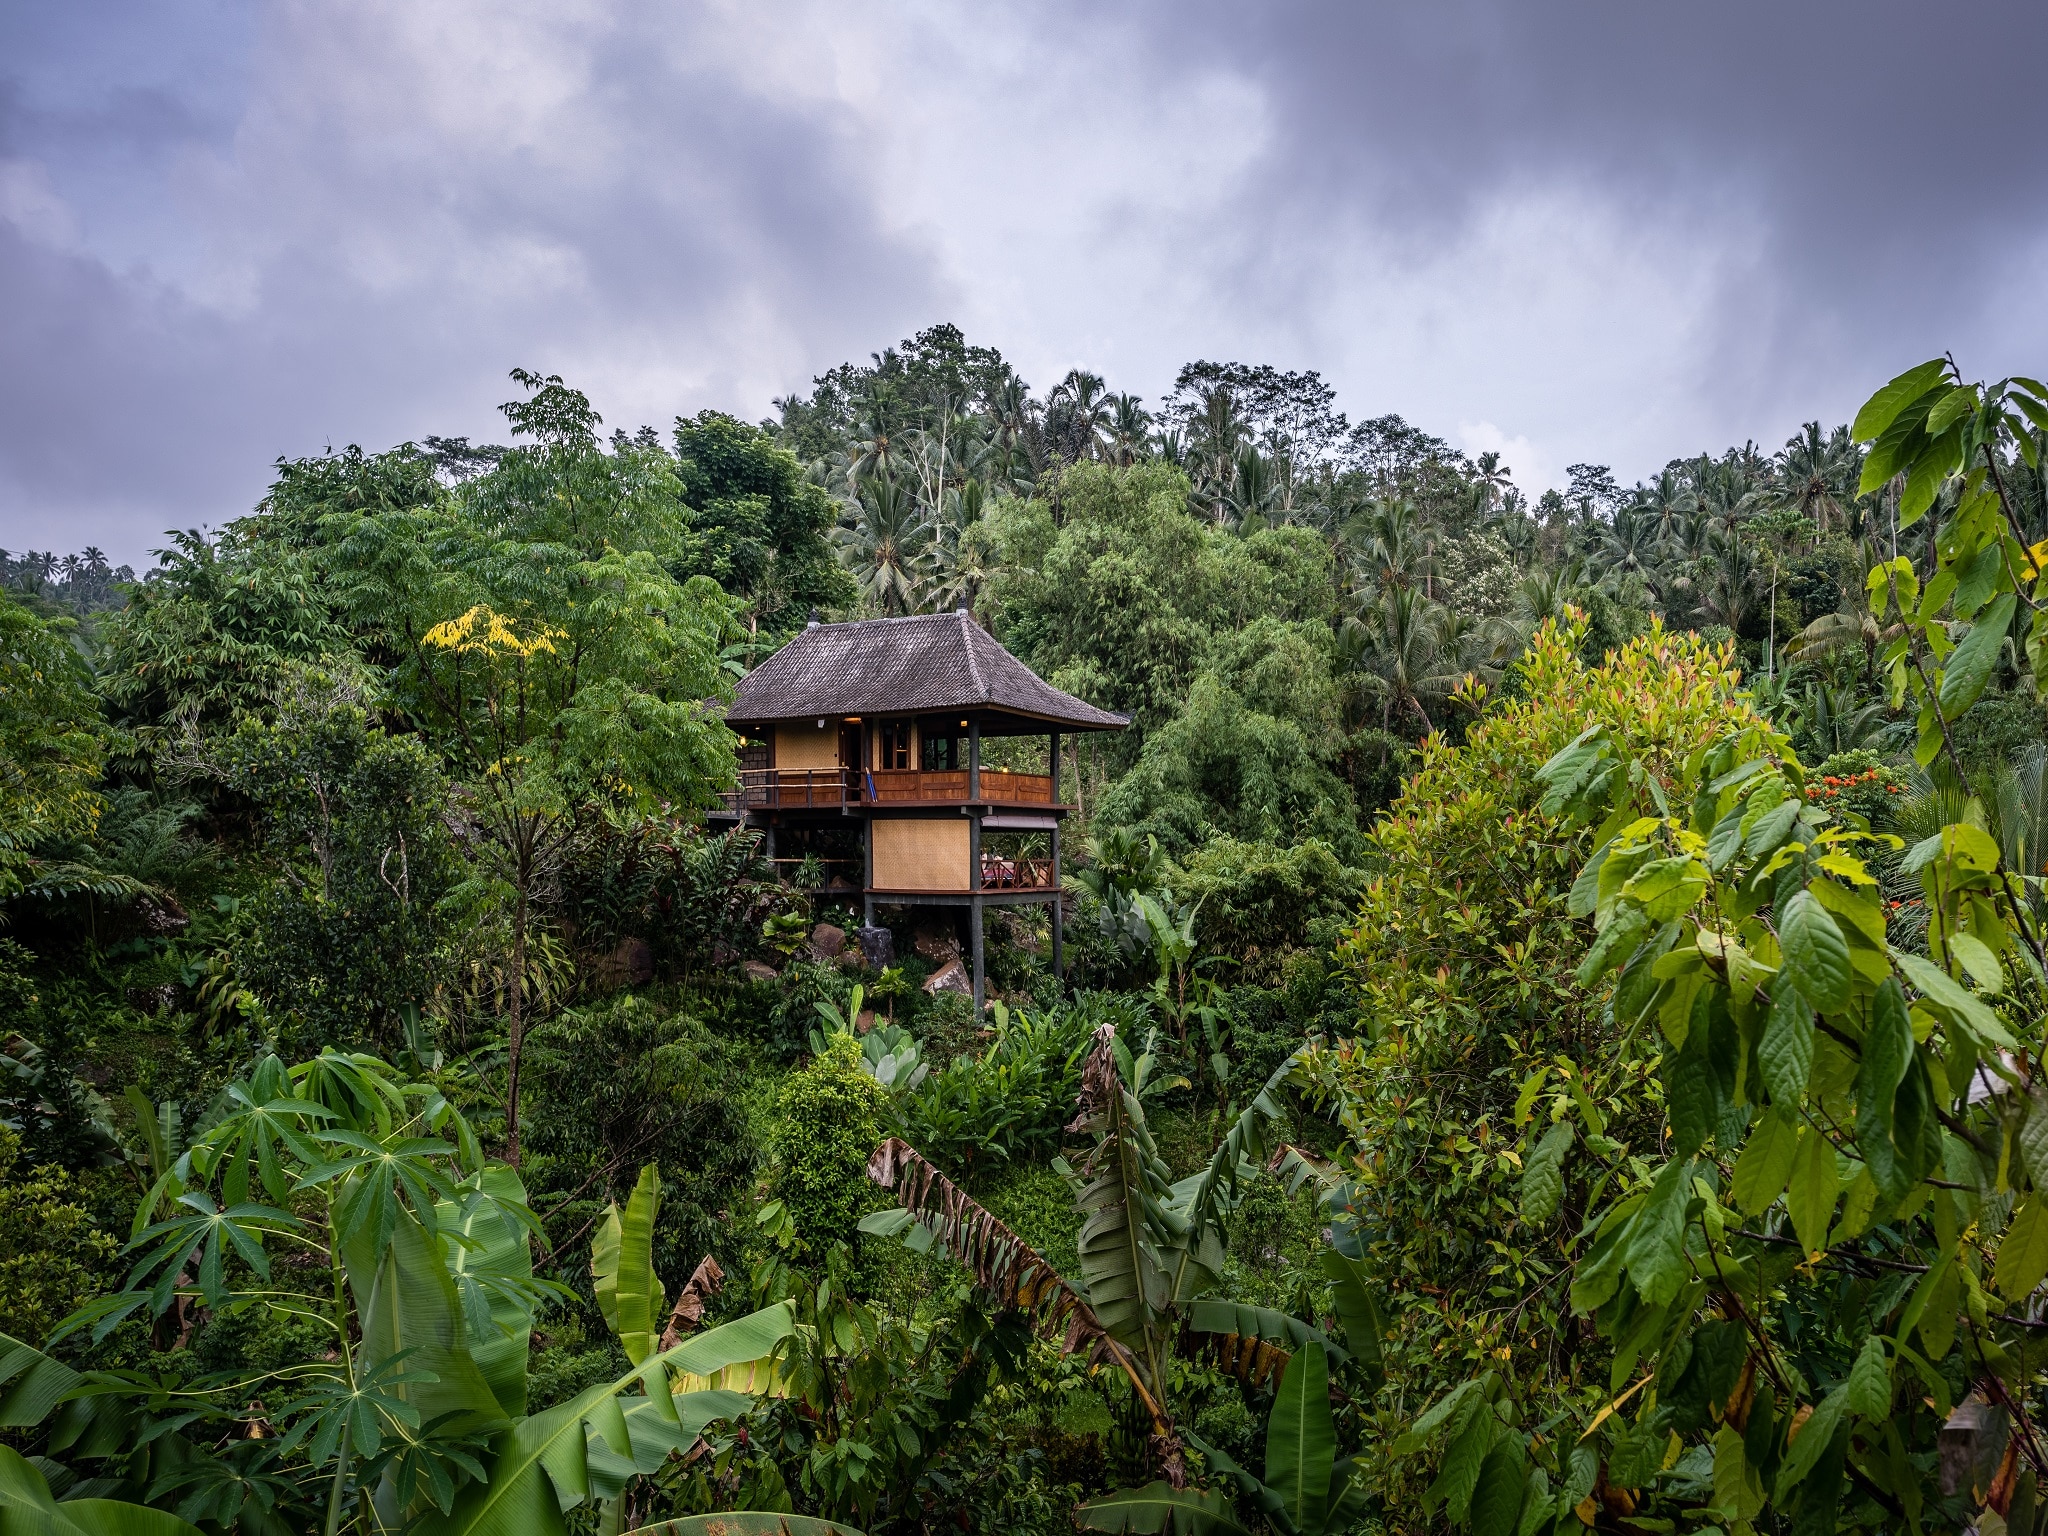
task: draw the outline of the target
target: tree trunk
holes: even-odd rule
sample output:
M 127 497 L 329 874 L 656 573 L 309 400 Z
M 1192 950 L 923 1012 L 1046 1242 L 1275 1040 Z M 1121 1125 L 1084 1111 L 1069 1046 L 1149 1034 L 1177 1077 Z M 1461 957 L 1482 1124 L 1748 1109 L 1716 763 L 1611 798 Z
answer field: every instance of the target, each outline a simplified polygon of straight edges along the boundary
M 523 987 L 526 952 L 528 908 L 527 873 L 522 867 L 517 880 L 512 978 L 509 1001 L 507 1123 L 505 1161 L 516 1169 L 520 1162 L 519 1112 L 521 1055 L 523 1040 Z

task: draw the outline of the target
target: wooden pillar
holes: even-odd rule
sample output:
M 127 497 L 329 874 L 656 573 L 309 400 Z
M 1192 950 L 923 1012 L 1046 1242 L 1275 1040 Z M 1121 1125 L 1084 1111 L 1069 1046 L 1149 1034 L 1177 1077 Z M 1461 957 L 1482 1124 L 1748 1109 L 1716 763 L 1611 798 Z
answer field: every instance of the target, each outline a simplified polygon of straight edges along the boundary
M 1051 913 L 1052 962 L 1056 980 L 1064 982 L 1063 953 L 1063 878 L 1061 861 L 1060 829 L 1056 819 L 1051 834 L 1052 871 L 1054 890 Z
M 971 946 L 973 1003 L 978 1021 L 984 1006 L 985 990 L 983 917 L 983 900 L 977 895 L 970 900 Z
M 865 926 L 872 928 L 875 924 L 873 888 L 874 882 L 874 867 L 872 833 L 873 818 L 871 814 L 863 817 L 862 843 L 863 847 L 863 875 L 864 915 Z
M 1055 805 L 1060 803 L 1059 789 L 1060 769 L 1060 734 L 1056 730 L 1050 734 L 1049 751 L 1049 772 L 1051 780 L 1051 802 Z
M 969 722 L 969 800 L 978 801 L 981 797 L 980 770 L 980 733 L 978 716 Z

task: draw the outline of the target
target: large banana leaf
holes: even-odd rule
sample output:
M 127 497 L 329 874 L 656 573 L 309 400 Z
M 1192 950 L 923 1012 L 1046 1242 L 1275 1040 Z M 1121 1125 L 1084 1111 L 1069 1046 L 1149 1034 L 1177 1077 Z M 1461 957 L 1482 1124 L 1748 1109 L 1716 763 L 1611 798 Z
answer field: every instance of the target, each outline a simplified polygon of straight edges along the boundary
M 1334 1307 L 1353 1355 L 1376 1389 L 1384 1374 L 1382 1345 L 1386 1327 L 1375 1298 L 1375 1288 L 1362 1262 L 1326 1247 L 1321 1254 L 1322 1267 L 1331 1282 Z
M 478 1427 L 508 1418 L 469 1349 L 453 1283 L 437 1236 L 428 1233 L 408 1212 L 399 1215 L 367 1288 L 367 1303 L 360 1312 L 363 1364 L 370 1368 L 404 1352 L 406 1371 L 429 1374 L 436 1379 L 411 1381 L 395 1389 L 417 1409 L 424 1424 L 451 1413 L 463 1415 L 460 1427 Z
M 1112 1337 L 1146 1363 L 1148 1377 L 1156 1379 L 1164 1351 L 1165 1313 L 1172 1291 L 1160 1254 L 1166 1244 L 1185 1240 L 1185 1233 L 1176 1230 L 1169 1210 L 1173 1189 L 1145 1122 L 1141 1104 L 1125 1085 L 1116 1061 L 1114 1027 L 1106 1024 L 1099 1029 L 1085 1066 L 1077 1126 L 1095 1137 L 1075 1199 L 1083 1220 L 1077 1243 L 1081 1277 L 1090 1306 Z
M 665 1291 L 653 1268 L 651 1250 L 661 1191 L 658 1169 L 652 1163 L 642 1169 L 623 1213 L 615 1203 L 609 1207 L 592 1245 L 592 1272 L 595 1292 L 602 1314 L 631 1361 L 639 1365 L 656 1352 L 662 1328 Z
M 863 1536 L 854 1528 L 818 1518 L 769 1512 L 732 1512 L 689 1517 L 638 1528 L 625 1536 Z
M 1336 1434 L 1328 1396 L 1328 1359 L 1323 1349 L 1297 1349 L 1285 1370 L 1268 1423 L 1265 1483 L 1279 1498 L 1296 1530 L 1310 1536 L 1319 1536 L 1326 1524 L 1332 1470 L 1335 1462 Z
M 499 1436 L 491 1451 L 488 1479 L 463 1490 L 449 1514 L 429 1513 L 416 1528 L 416 1536 L 566 1536 L 562 1513 L 593 1496 L 586 1424 L 595 1429 L 612 1452 L 630 1457 L 633 1449 L 632 1430 L 618 1396 L 639 1382 L 647 1385 L 656 1414 L 666 1401 L 669 1413 L 681 1420 L 676 1404 L 667 1401 L 667 1370 L 705 1376 L 735 1364 L 768 1356 L 793 1330 L 793 1315 L 787 1304 L 778 1304 L 697 1336 L 647 1360 L 640 1369 L 612 1383 L 592 1387 L 569 1402 L 524 1419 Z
M 876 1213 L 862 1220 L 861 1229 L 878 1235 L 925 1238 L 923 1244 L 910 1243 L 919 1252 L 938 1245 L 968 1268 L 978 1284 L 1006 1304 L 1032 1313 L 1043 1330 L 1056 1335 L 1063 1329 L 1062 1348 L 1070 1353 L 1085 1345 L 1093 1358 L 1110 1360 L 1123 1371 L 1154 1420 L 1155 1432 L 1170 1439 L 1171 1427 L 1155 1394 L 1155 1383 L 1142 1373 L 1132 1352 L 1109 1332 L 1082 1291 L 1063 1277 L 1018 1235 L 950 1181 L 912 1147 L 891 1137 L 872 1155 L 869 1178 L 897 1194 L 902 1210 Z
M 1225 1370 L 1248 1385 L 1262 1386 L 1285 1368 L 1292 1352 L 1312 1342 L 1342 1362 L 1350 1359 L 1349 1353 L 1334 1343 L 1322 1330 L 1279 1311 L 1216 1300 L 1195 1301 L 1189 1313 L 1188 1331 L 1209 1337 L 1211 1350 Z
M 169 1513 L 145 1506 L 104 1499 L 55 1500 L 42 1474 L 17 1452 L 0 1446 L 0 1536 L 201 1536 L 196 1527 Z
M 1224 1492 L 1175 1488 L 1161 1480 L 1141 1488 L 1121 1491 L 1078 1505 L 1073 1516 L 1080 1529 L 1145 1536 L 1167 1533 L 1171 1536 L 1201 1536 L 1213 1532 L 1235 1533 L 1239 1536 L 1249 1536 L 1236 1520 L 1229 1497 Z
M 1268 1156 L 1266 1134 L 1287 1113 L 1280 1092 L 1297 1067 L 1298 1052 L 1282 1062 L 1235 1121 L 1202 1170 L 1173 1185 L 1169 1204 L 1174 1236 L 1162 1246 L 1161 1257 L 1169 1277 L 1168 1293 L 1172 1302 L 1183 1303 L 1218 1287 L 1224 1258 L 1222 1222 L 1241 1203 L 1252 1181 L 1260 1175 Z
M 481 1172 L 482 1191 L 490 1199 L 462 1205 L 441 1201 L 435 1212 L 446 1235 L 445 1258 L 464 1322 L 468 1350 L 506 1417 L 516 1419 L 527 1411 L 527 1364 L 534 1315 L 530 1287 L 533 1271 L 529 1234 L 523 1223 L 506 1213 L 507 1205 L 525 1206 L 527 1194 L 515 1169 L 492 1164 Z
M 708 1425 L 717 1420 L 738 1418 L 748 1412 L 758 1399 L 744 1392 L 709 1390 L 680 1394 L 673 1398 L 674 1417 L 663 1414 L 657 1397 L 624 1398 L 623 1413 L 630 1443 L 628 1452 L 615 1451 L 601 1434 L 586 1424 L 586 1457 L 593 1496 L 600 1499 L 616 1499 L 633 1477 L 658 1473 L 671 1452 L 687 1452 Z
M 78 1372 L 20 1341 L 0 1333 L 0 1428 L 24 1428 L 38 1425 L 82 1379 Z

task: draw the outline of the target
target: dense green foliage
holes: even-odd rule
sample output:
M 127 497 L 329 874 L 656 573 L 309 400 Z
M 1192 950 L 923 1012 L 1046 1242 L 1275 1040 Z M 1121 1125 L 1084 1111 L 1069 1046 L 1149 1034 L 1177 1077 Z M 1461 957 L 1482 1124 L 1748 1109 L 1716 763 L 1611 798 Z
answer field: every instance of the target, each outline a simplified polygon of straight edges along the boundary
M 0 1524 L 109 1533 L 508 1532 L 747 1529 L 1342 1532 L 2037 1533 L 2048 1237 L 2041 1096 L 2048 722 L 2035 679 L 2048 642 L 2048 391 L 2025 379 L 1978 387 L 1933 362 L 1880 390 L 1851 427 L 1681 460 L 1631 489 L 1594 464 L 1530 502 L 1495 455 L 1467 456 L 1393 416 L 1351 424 L 1316 374 L 1199 361 L 1152 406 L 1079 369 L 1039 396 L 994 352 L 943 326 L 822 377 L 758 426 L 715 411 L 607 437 L 592 402 L 560 379 L 517 372 L 508 447 L 443 438 L 282 463 L 263 503 L 217 535 L 179 534 L 141 580 L 94 552 L 0 557 Z M 961 607 L 1055 684 L 1132 717 L 1127 732 L 1071 741 L 1065 980 L 1036 908 L 987 919 L 991 1009 L 926 986 L 959 938 L 929 912 L 889 909 L 890 966 L 812 931 L 857 926 L 832 889 L 703 819 L 736 768 L 723 691 L 806 622 Z M 1042 741 L 991 741 L 995 765 L 1038 770 Z

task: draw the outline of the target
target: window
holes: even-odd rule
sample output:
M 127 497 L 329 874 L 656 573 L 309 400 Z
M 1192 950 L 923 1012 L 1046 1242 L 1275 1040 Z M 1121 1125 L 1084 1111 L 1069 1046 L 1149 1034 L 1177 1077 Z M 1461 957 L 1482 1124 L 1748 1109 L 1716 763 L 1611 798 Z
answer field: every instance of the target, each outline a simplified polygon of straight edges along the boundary
M 922 737 L 922 768 L 927 771 L 953 770 L 961 766 L 965 754 L 959 750 L 958 738 L 935 733 L 932 727 L 927 727 Z
M 912 727 L 909 721 L 884 722 L 880 727 L 879 767 L 883 769 L 908 769 L 911 765 L 911 743 Z

